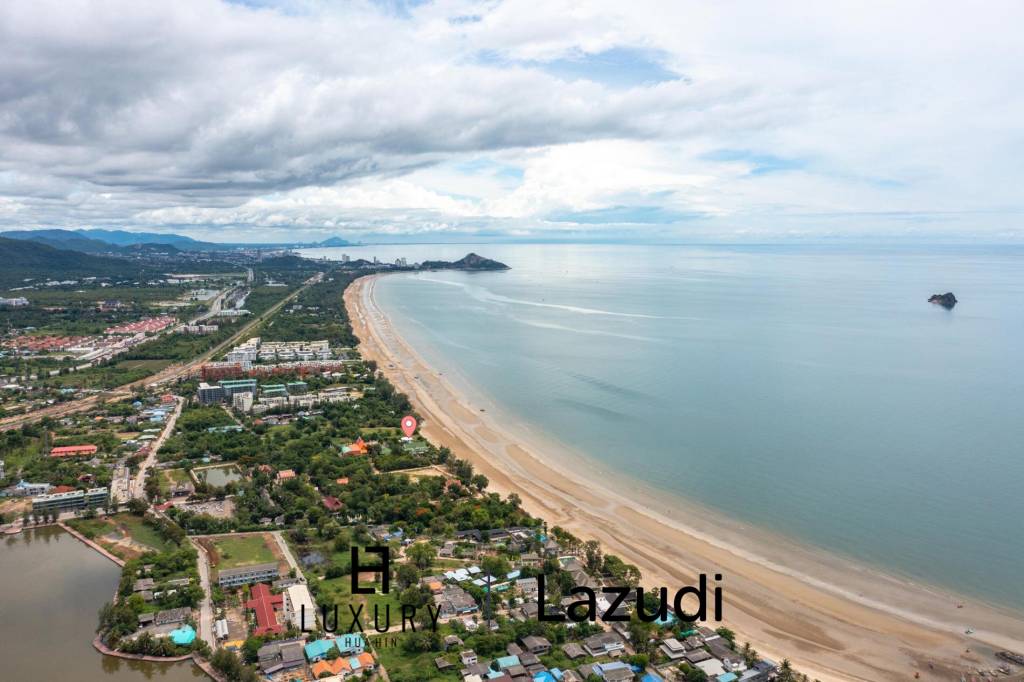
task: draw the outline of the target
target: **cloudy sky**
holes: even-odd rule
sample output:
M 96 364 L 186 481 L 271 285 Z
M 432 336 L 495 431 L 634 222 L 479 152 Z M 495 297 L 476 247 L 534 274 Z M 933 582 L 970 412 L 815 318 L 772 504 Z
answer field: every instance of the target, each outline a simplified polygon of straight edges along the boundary
M 1024 4 L 1017 1 L 775 2 L 604 0 L 273 1 L 4 0 L 0 5 L 0 228 L 95 227 L 172 231 L 215 240 L 319 239 L 336 234 L 358 240 L 633 239 L 662 241 L 868 238 L 1024 241 Z

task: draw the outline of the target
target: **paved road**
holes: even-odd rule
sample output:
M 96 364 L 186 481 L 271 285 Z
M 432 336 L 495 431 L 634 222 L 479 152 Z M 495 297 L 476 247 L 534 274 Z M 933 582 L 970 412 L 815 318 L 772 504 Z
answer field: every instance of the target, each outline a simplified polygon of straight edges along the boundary
M 214 618 L 212 606 L 209 558 L 205 549 L 195 538 L 189 539 L 198 551 L 198 559 L 197 563 L 200 577 L 200 583 L 204 593 L 200 606 L 199 635 L 212 649 L 216 649 L 216 640 L 213 629 Z
M 282 535 L 282 531 L 273 531 L 272 534 L 277 542 L 283 554 L 291 567 L 296 572 L 296 576 L 304 581 L 303 574 L 299 565 Z
M 96 395 L 36 410 L 27 414 L 17 415 L 0 420 L 0 431 L 11 430 L 47 417 L 60 417 L 90 409 L 102 400 L 115 400 L 131 396 L 132 388 L 143 387 L 155 387 L 191 374 L 212 357 L 237 341 L 276 312 L 310 286 L 322 280 L 324 273 L 317 273 L 296 290 L 250 322 L 229 338 L 195 359 L 183 365 L 172 365 L 152 376 Z
M 132 486 L 132 497 L 140 499 L 145 499 L 145 483 L 147 471 L 156 462 L 158 451 L 172 434 L 177 420 L 181 414 L 185 402 L 183 398 L 176 396 L 176 405 L 174 410 L 168 418 L 164 428 L 160 435 L 152 444 L 147 457 L 141 464 Z

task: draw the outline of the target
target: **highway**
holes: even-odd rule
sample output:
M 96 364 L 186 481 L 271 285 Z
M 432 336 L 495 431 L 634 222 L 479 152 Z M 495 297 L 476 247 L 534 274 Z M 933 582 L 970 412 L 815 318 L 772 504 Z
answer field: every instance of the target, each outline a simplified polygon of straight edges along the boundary
M 267 319 L 275 314 L 286 304 L 312 285 L 322 280 L 323 276 L 321 272 L 308 279 L 303 285 L 251 321 L 230 337 L 213 348 L 188 363 L 170 366 L 151 376 L 92 396 L 54 405 L 25 414 L 17 415 L 0 420 L 0 431 L 11 430 L 47 417 L 61 417 L 92 408 L 101 401 L 116 400 L 131 396 L 133 388 L 145 387 L 153 388 L 189 375 L 199 369 L 201 365 L 228 347 L 234 344 Z

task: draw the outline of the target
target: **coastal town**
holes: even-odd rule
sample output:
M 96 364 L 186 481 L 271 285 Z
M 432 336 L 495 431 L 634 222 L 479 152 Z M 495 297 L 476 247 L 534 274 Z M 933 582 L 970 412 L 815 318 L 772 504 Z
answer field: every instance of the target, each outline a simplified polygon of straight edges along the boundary
M 490 493 L 488 479 L 416 429 L 416 409 L 359 350 L 341 295 L 362 274 L 380 272 L 380 264 L 302 261 L 300 268 L 256 264 L 236 278 L 218 276 L 186 284 L 143 285 L 135 298 L 158 303 L 124 306 L 106 298 L 90 304 L 82 293 L 106 294 L 100 286 L 66 292 L 64 305 L 77 300 L 74 323 L 38 320 L 22 327 L 9 320 L 2 342 L 5 352 L 0 513 L 8 535 L 56 524 L 112 561 L 122 572 L 116 596 L 101 612 L 95 647 L 106 655 L 155 660 L 193 660 L 217 680 L 338 681 L 355 676 L 399 682 L 434 680 L 520 682 L 761 682 L 805 679 L 787 661 L 765 658 L 727 626 L 688 618 L 631 589 L 645 583 L 639 569 L 628 561 L 524 511 L 517 496 Z M 106 356 L 95 330 L 132 337 L 131 353 L 150 352 L 138 373 L 122 366 L 132 354 Z M 567 619 L 588 602 L 588 590 L 596 612 L 614 618 Z M 180 310 L 154 317 L 169 285 Z M 630 587 L 613 604 L 604 587 Z M 1004 677 L 1013 671 L 1008 662 L 985 673 Z M 380 547 L 388 547 L 389 564 L 374 564 Z

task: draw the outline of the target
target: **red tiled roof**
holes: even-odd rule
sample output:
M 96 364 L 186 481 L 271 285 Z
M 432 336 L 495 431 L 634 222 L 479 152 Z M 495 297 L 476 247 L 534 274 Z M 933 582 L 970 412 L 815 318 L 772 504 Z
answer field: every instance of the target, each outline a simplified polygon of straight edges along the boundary
M 275 608 L 283 608 L 283 595 L 272 595 L 269 588 L 265 583 L 259 583 L 254 586 L 251 591 L 252 598 L 245 604 L 246 608 L 254 610 L 257 624 L 253 634 L 260 636 L 271 633 L 278 634 L 284 631 L 284 625 L 277 621 Z
M 96 445 L 88 444 L 83 445 L 61 446 L 52 448 L 50 452 L 50 456 L 55 457 L 61 457 L 96 453 L 98 449 Z
M 337 498 L 333 496 L 323 496 L 322 501 L 324 507 L 331 511 L 337 511 L 341 509 L 343 505 L 341 501 Z

